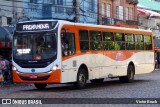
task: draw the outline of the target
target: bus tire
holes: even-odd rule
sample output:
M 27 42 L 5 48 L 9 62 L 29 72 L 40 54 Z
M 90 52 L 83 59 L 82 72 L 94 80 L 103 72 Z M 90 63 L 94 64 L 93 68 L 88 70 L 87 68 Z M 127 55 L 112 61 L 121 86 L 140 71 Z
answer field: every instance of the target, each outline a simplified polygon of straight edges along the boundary
M 104 80 L 104 78 L 100 78 L 102 79 L 96 79 L 90 80 L 92 84 L 93 83 L 102 83 Z
M 34 84 L 37 89 L 45 89 L 47 85 L 48 84 L 42 84 L 36 83 Z
M 126 83 L 130 83 L 133 82 L 134 78 L 135 72 L 133 65 L 129 65 L 127 71 L 127 76 L 123 76 L 119 77 L 120 82 Z
M 85 69 L 84 68 L 80 68 L 77 75 L 77 80 L 74 84 L 74 87 L 77 89 L 82 89 L 86 87 L 87 78 L 87 74 Z

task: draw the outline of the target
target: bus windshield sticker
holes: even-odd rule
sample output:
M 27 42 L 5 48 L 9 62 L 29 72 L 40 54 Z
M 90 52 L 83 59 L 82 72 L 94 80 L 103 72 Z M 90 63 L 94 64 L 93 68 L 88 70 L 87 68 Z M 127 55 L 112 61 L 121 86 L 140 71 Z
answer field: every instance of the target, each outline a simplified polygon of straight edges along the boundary
M 29 54 L 31 50 L 32 49 L 17 49 L 18 54 L 21 54 L 19 55 L 24 54 Z

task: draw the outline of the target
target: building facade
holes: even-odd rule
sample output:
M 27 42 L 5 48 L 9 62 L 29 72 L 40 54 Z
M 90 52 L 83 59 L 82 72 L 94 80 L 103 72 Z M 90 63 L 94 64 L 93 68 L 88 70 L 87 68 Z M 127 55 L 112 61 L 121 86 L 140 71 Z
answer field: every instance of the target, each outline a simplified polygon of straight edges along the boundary
M 120 26 L 129 27 L 133 27 L 137 28 L 138 27 L 137 16 L 137 8 L 138 0 L 98 0 L 99 4 L 98 2 L 98 10 L 99 8 L 98 13 L 99 11 L 98 23 L 104 25 L 109 25 Z
M 77 19 L 78 17 L 78 21 L 76 22 L 86 23 L 90 23 L 97 24 L 97 0 L 24 0 L 23 6 L 24 8 L 25 17 L 29 18 L 30 20 L 41 19 L 56 19 L 69 20 L 74 21 L 76 17 Z
M 160 39 L 160 4 L 159 0 L 139 0 L 138 9 L 142 10 L 146 10 L 151 12 L 148 14 L 144 14 L 142 13 L 138 14 L 139 24 L 139 29 L 144 29 L 148 30 L 146 29 L 152 30 L 153 34 L 155 38 L 156 39 Z M 159 17 L 157 17 L 157 15 L 159 12 Z M 152 17 L 153 16 L 155 17 Z
M 19 0 L 17 3 L 16 0 L 0 0 L 0 26 L 7 26 L 12 25 L 16 23 L 17 23 L 18 19 L 21 17 L 23 8 L 22 6 L 23 2 L 23 0 Z
M 19 21 L 31 20 L 42 19 L 59 19 L 75 21 L 75 19 L 79 21 L 76 22 L 85 23 L 99 24 L 106 25 L 125 26 L 128 27 L 137 27 L 137 6 L 138 0 L 17 0 L 19 1 L 14 0 L 10 1 L 4 0 L 0 0 L 1 1 L 3 1 L 0 7 L 2 9 L 6 9 L 8 12 L 4 10 L 3 11 L 1 10 L 0 17 L 2 25 L 5 26 L 9 24 L 9 22 L 12 24 L 16 23 Z M 2 16 L 4 15 L 5 17 Z
M 17 0 L 0 0 L 0 26 L 5 26 L 12 25 L 20 21 L 30 20 L 45 19 L 58 19 L 69 20 L 74 21 L 76 17 L 78 19 L 77 22 L 84 23 L 88 23 L 97 24 L 97 0 Z

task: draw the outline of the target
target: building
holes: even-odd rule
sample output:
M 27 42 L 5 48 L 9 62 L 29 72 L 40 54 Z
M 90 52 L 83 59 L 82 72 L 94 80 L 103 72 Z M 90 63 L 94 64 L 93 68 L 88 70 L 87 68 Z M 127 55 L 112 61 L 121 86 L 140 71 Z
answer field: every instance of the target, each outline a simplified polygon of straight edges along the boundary
M 152 30 L 152 31 L 154 35 L 155 39 L 160 39 L 160 2 L 157 2 L 160 0 L 139 0 L 138 8 L 139 12 L 138 16 L 139 18 L 139 28 L 142 29 L 147 29 Z
M 59 19 L 75 21 L 75 19 L 79 19 L 76 22 L 97 24 L 97 0 L 0 0 L 1 4 L 0 5 L 0 26 L 4 26 L 13 25 L 18 22 L 21 21 L 29 20 L 46 19 Z
M 137 13 L 137 8 L 138 0 L 98 0 L 98 10 L 99 8 L 98 13 L 99 13 L 98 18 L 98 23 L 104 25 L 111 25 L 116 26 L 131 27 L 138 28 Z
M 78 20 L 75 22 L 88 23 L 97 24 L 97 0 L 24 0 L 23 4 L 24 10 L 25 17 L 26 15 L 30 20 L 41 19 L 56 19 L 69 20 L 73 21 Z
M 18 2 L 14 2 L 17 0 L 0 0 L 0 26 L 7 26 L 12 25 L 16 23 L 21 16 L 22 18 L 21 14 L 22 16 L 22 9 L 23 11 L 22 5 L 23 1 L 22 3 L 23 0 L 19 0 Z

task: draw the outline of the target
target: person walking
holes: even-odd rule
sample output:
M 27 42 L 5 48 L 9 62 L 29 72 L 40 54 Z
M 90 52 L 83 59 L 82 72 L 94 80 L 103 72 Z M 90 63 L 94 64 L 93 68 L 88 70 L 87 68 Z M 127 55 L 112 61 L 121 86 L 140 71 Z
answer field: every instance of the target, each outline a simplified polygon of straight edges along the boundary
M 4 84 L 7 83 L 8 77 L 8 70 L 6 64 L 6 63 L 3 57 L 1 57 L 1 62 L 0 60 L 1 65 L 2 73 L 4 80 L 3 84 L 4 82 Z
M 2 67 L 1 62 L 0 64 L 0 88 L 3 84 L 4 86 L 4 77 L 2 71 Z M 0 62 L 2 61 L 2 56 L 0 56 Z
M 157 66 L 159 69 L 160 60 L 160 56 L 158 51 L 157 54 L 157 58 L 156 56 L 157 60 Z

